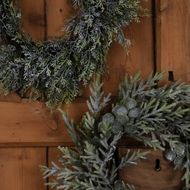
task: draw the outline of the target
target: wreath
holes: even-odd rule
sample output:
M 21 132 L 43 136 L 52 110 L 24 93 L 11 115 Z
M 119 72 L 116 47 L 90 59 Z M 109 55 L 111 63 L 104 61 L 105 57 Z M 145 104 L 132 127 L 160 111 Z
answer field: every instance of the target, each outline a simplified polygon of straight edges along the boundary
M 86 113 L 79 125 L 76 125 L 65 113 L 61 111 L 69 132 L 76 147 L 75 149 L 60 147 L 60 149 L 63 154 L 60 160 L 61 166 L 54 164 L 49 168 L 43 165 L 44 178 L 54 175 L 55 179 L 47 184 L 58 189 L 63 189 L 68 190 L 72 189 L 89 190 L 93 189 L 100 190 L 120 190 L 124 189 L 131 190 L 135 189 L 133 185 L 125 184 L 122 180 L 118 178 L 118 171 L 124 167 L 135 164 L 138 159 L 144 159 L 148 153 L 139 151 L 133 152 L 129 151 L 119 162 L 115 159 L 116 147 L 119 140 L 128 136 L 132 137 L 150 147 L 164 151 L 166 159 L 174 163 L 175 167 L 184 169 L 184 174 L 183 179 L 185 183 L 184 188 L 186 190 L 190 189 L 190 85 L 186 85 L 182 83 L 176 82 L 168 86 L 157 87 L 157 83 L 161 78 L 161 74 L 151 75 L 146 81 L 141 80 L 139 75 L 132 77 L 127 76 L 119 88 L 118 101 L 113 107 L 111 113 L 105 113 L 105 107 L 109 105 L 110 95 L 105 96 L 101 90 L 102 84 L 99 79 L 95 80 L 91 88 L 92 95 L 87 103 L 90 111 Z M 76 10 L 76 14 L 68 23 L 66 28 L 67 34 L 64 38 L 48 41 L 36 43 L 26 34 L 21 30 L 20 23 L 20 13 L 13 5 L 10 0 L 0 0 L 0 86 L 3 93 L 16 92 L 23 96 L 30 94 L 30 97 L 45 101 L 50 106 L 57 106 L 65 102 L 72 101 L 79 93 L 79 88 L 81 83 L 87 83 L 95 72 L 102 73 L 105 69 L 105 62 L 107 53 L 113 40 L 117 40 L 122 45 L 126 48 L 130 42 L 124 35 L 122 27 L 127 26 L 134 21 L 138 21 L 142 11 L 139 0 L 72 0 L 73 6 Z
M 141 159 L 145 159 L 148 152 L 134 151 L 135 152 L 128 151 L 126 155 L 120 159 L 120 163 L 115 157 L 117 144 L 120 139 L 131 137 L 141 142 L 146 146 L 164 151 L 165 157 L 169 161 L 174 163 L 175 168 L 180 168 L 184 170 L 183 180 L 185 181 L 183 190 L 189 190 L 190 186 L 190 95 L 190 86 L 179 82 L 175 82 L 167 86 L 163 86 L 157 87 L 157 83 L 161 80 L 162 75 L 158 73 L 150 76 L 147 80 L 142 80 L 139 74 L 133 77 L 127 75 L 125 79 L 120 85 L 117 102 L 112 107 L 111 112 L 105 112 L 105 108 L 109 106 L 110 94 L 105 96 L 101 89 L 102 85 L 98 77 L 93 83 L 91 87 L 91 96 L 87 103 L 89 110 L 84 116 L 80 124 L 76 125 L 73 121 L 68 118 L 67 114 L 60 110 L 71 137 L 75 145 L 75 149 L 63 147 L 59 147 L 62 155 L 59 161 L 60 166 L 53 163 L 52 167 L 43 166 L 44 178 L 54 176 L 52 181 L 46 184 L 54 188 L 68 190 L 74 189 L 83 190 L 133 190 L 136 188 L 132 185 L 126 184 L 118 177 L 118 171 L 124 167 L 136 164 L 137 160 Z
M 6 94 L 10 92 L 17 92 L 22 96 L 26 96 L 45 101 L 50 106 L 57 106 L 63 103 L 72 101 L 79 93 L 79 88 L 81 83 L 86 84 L 91 78 L 94 73 L 104 73 L 106 56 L 113 40 L 116 40 L 126 48 L 130 43 L 123 33 L 122 28 L 129 25 L 132 21 L 139 21 L 140 14 L 143 13 L 139 0 L 71 0 L 77 14 L 70 19 L 65 29 L 67 34 L 64 38 L 41 42 L 36 43 L 26 34 L 21 30 L 20 23 L 20 13 L 11 2 L 11 0 L 0 0 L 0 41 L 2 44 L 0 48 L 0 89 Z

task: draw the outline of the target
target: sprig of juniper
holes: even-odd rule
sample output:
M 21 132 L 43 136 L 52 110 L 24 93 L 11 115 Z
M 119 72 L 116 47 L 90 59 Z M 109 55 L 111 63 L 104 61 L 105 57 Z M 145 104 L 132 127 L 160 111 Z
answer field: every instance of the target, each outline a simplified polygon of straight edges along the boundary
M 150 75 L 147 80 L 142 80 L 139 74 L 138 74 L 133 77 L 127 75 L 119 89 L 119 96 L 117 105 L 113 107 L 111 118 L 116 117 L 118 121 L 112 123 L 113 132 L 116 134 L 120 131 L 122 131 L 135 139 L 141 141 L 146 145 L 155 149 L 160 149 L 165 151 L 165 156 L 169 161 L 173 162 L 176 168 L 185 169 L 185 173 L 182 179 L 185 180 L 185 190 L 190 188 L 190 173 L 189 168 L 190 164 L 189 155 L 190 119 L 190 85 L 179 82 L 175 82 L 169 85 L 161 86 L 157 86 L 157 84 L 162 78 L 161 74 L 158 73 L 154 75 Z
M 54 162 L 51 168 L 46 167 L 42 167 L 44 173 L 44 177 L 46 178 L 53 175 L 55 179 L 47 184 L 53 188 L 58 189 L 63 189 L 68 190 L 72 189 L 89 190 L 134 190 L 134 187 L 124 183 L 122 180 L 118 179 L 118 171 L 124 167 L 136 164 L 137 160 L 141 159 L 145 159 L 147 152 L 142 152 L 138 151 L 131 153 L 133 152 L 128 151 L 126 155 L 122 158 L 120 163 L 118 164 L 115 158 L 116 148 L 118 142 L 121 138 L 123 134 L 122 130 L 116 134 L 112 133 L 112 129 L 110 125 L 108 125 L 105 116 L 101 117 L 101 113 L 107 104 L 108 104 L 110 95 L 105 96 L 101 89 L 102 85 L 99 80 L 95 80 L 91 88 L 91 94 L 90 98 L 88 102 L 89 111 L 84 116 L 80 124 L 78 125 L 74 124 L 73 121 L 69 120 L 66 114 L 61 111 L 63 115 L 64 120 L 68 128 L 71 137 L 76 146 L 75 149 L 60 147 L 62 155 L 59 161 L 61 166 L 57 166 Z
M 114 39 L 121 43 L 125 47 L 129 45 L 129 40 L 122 31 L 122 27 L 127 26 L 134 21 L 139 21 L 139 16 L 142 13 L 139 0 L 95 0 L 91 1 L 85 0 L 73 0 L 73 5 L 76 9 L 76 14 L 68 23 L 66 30 L 68 34 L 64 38 L 56 40 L 34 43 L 30 37 L 24 33 L 20 27 L 20 13 L 13 5 L 10 0 L 0 0 L 0 37 L 3 43 L 0 47 L 0 81 L 3 92 L 8 93 L 12 91 L 17 92 L 23 96 L 29 93 L 32 98 L 44 100 L 51 106 L 57 106 L 64 102 L 72 101 L 79 93 L 79 88 L 81 83 L 87 83 L 95 72 L 103 73 L 105 68 L 105 62 L 107 53 L 111 44 Z
M 94 82 L 91 91 L 92 94 L 88 102 L 90 112 L 86 113 L 79 125 L 74 124 L 64 113 L 63 116 L 72 138 L 78 150 L 73 150 L 66 148 L 61 148 L 63 155 L 60 161 L 63 167 L 53 165 L 52 169 L 45 167 L 44 174 L 47 177 L 53 174 L 57 177 L 53 183 L 49 183 L 52 187 L 73 189 L 134 189 L 134 187 L 129 185 L 125 185 L 123 181 L 117 179 L 117 171 L 123 167 L 136 163 L 137 159 L 144 158 L 147 153 L 142 153 L 138 152 L 132 153 L 128 152 L 121 160 L 119 164 L 116 164 L 115 155 L 116 147 L 119 139 L 129 136 L 144 143 L 147 146 L 156 149 L 160 149 L 164 151 L 166 159 L 174 163 L 175 168 L 179 168 L 184 169 L 184 175 L 182 179 L 185 183 L 184 190 L 189 189 L 190 183 L 190 150 L 189 146 L 190 132 L 190 86 L 179 82 L 175 82 L 169 85 L 161 86 L 157 86 L 158 82 L 162 79 L 162 75 L 158 73 L 150 76 L 147 80 L 142 80 L 139 74 L 133 77 L 127 75 L 125 79 L 120 86 L 117 103 L 113 107 L 110 113 L 103 113 L 104 107 L 108 104 L 110 95 L 104 96 L 101 90 L 102 85 L 98 80 Z

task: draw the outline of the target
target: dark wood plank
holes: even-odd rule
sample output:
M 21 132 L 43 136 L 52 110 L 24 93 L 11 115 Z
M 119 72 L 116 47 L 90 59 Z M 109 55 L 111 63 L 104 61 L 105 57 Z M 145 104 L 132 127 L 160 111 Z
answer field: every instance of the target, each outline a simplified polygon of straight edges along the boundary
M 158 70 L 159 70 L 165 73 L 165 81 L 169 80 L 168 79 L 169 71 L 173 71 L 174 80 L 179 79 L 186 82 L 190 82 L 190 40 L 189 36 L 190 30 L 190 13 L 189 8 L 190 4 L 190 0 L 157 0 L 157 54 Z

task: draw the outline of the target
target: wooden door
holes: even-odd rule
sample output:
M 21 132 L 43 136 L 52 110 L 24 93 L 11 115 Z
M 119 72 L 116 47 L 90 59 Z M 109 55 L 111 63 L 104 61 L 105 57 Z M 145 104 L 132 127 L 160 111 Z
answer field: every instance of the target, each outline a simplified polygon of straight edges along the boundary
M 116 95 L 118 83 L 122 79 L 126 72 L 133 74 L 140 70 L 144 78 L 152 71 L 165 71 L 165 81 L 169 79 L 175 80 L 180 78 L 186 82 L 190 82 L 190 39 L 189 35 L 190 31 L 190 11 L 188 8 L 190 4 L 190 0 L 148 0 L 143 3 L 150 10 L 151 16 L 142 19 L 141 23 L 132 24 L 128 29 L 124 29 L 126 34 L 132 40 L 132 46 L 128 54 L 116 43 L 112 44 L 107 61 L 109 73 L 104 76 L 105 85 L 103 89 L 107 92 L 112 92 L 113 96 Z M 39 165 L 49 165 L 50 161 L 57 157 L 56 146 L 61 145 L 71 147 L 72 143 L 60 118 L 55 114 L 51 114 L 49 110 L 40 102 L 28 102 L 28 100 L 22 99 L 15 94 L 11 94 L 6 97 L 0 96 L 0 184 L 1 190 L 48 190 L 43 184 L 42 176 L 39 170 Z M 61 29 L 64 26 L 66 19 L 74 13 L 69 0 L 20 0 L 20 4 L 22 12 L 22 21 L 24 29 L 36 40 L 45 40 L 64 35 Z M 172 166 L 164 160 L 162 153 L 152 151 L 149 157 L 146 161 L 139 163 L 139 167 L 135 167 L 122 171 L 121 175 L 126 181 L 134 184 L 140 190 L 150 190 L 154 188 L 156 190 L 180 190 L 180 172 L 173 172 Z M 63 106 L 75 120 L 79 121 L 82 115 L 86 110 L 86 100 L 89 94 L 88 89 L 83 88 L 83 96 L 80 97 L 70 105 Z M 154 165 L 156 159 L 160 158 L 163 170 L 160 172 L 155 172 Z M 123 146 L 120 150 L 120 155 L 128 149 Z M 135 144 L 130 146 L 134 148 Z

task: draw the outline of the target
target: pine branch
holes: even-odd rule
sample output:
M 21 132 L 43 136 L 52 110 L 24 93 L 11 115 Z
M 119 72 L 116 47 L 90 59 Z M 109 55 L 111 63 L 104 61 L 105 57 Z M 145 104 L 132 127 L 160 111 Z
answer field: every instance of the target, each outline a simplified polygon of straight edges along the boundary
M 186 184 L 184 189 L 189 189 L 190 177 L 190 173 L 189 169 L 190 163 L 189 151 L 190 121 L 190 114 L 189 93 L 190 85 L 177 82 L 169 86 L 157 87 L 157 81 L 161 79 L 161 74 L 152 75 L 144 82 L 138 73 L 135 77 L 126 77 L 119 90 L 119 97 L 117 102 L 113 107 L 111 111 L 102 115 L 104 109 L 108 103 L 109 97 L 102 92 L 102 84 L 99 79 L 92 83 L 91 92 L 91 96 L 88 102 L 89 110 L 85 115 L 81 123 L 77 126 L 66 117 L 65 120 L 71 135 L 77 146 L 77 150 L 72 150 L 68 148 L 61 148 L 63 156 L 60 160 L 61 167 L 53 165 L 53 168 L 45 168 L 45 176 L 56 175 L 56 180 L 49 184 L 59 189 L 77 189 L 119 190 L 134 190 L 134 186 L 125 183 L 117 178 L 119 170 L 126 167 L 137 164 L 138 160 L 145 159 L 148 152 L 133 151 L 129 151 L 121 159 L 119 164 L 116 164 L 115 155 L 117 143 L 125 134 L 138 140 L 144 143 L 146 146 L 164 151 L 166 159 L 173 163 L 176 168 L 184 169 L 184 175 L 182 179 Z

